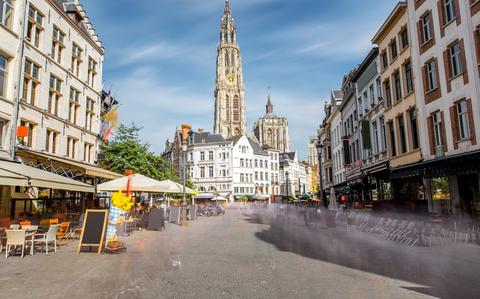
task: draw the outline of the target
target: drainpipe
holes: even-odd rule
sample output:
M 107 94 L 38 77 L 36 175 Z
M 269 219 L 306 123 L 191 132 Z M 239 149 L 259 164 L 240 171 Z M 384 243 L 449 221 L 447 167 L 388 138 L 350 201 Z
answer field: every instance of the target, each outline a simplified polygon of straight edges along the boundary
M 24 0 L 24 4 L 23 17 L 21 21 L 21 26 L 20 45 L 18 53 L 18 66 L 17 70 L 18 74 L 16 96 L 14 100 L 14 106 L 12 118 L 10 142 L 10 151 L 12 160 L 17 160 L 17 129 L 19 117 L 20 100 L 22 89 L 21 87 L 22 83 L 22 71 L 24 67 L 24 60 L 25 38 L 26 23 L 28 4 L 28 0 Z

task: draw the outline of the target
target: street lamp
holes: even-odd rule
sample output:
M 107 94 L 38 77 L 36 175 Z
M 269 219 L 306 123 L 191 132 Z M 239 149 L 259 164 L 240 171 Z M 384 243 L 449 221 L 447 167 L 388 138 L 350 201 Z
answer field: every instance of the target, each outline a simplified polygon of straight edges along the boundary
M 320 136 L 318 136 L 318 139 L 316 144 L 315 144 L 317 151 L 318 158 L 319 178 L 319 193 L 321 202 L 323 202 L 324 207 L 327 208 L 328 206 L 327 200 L 323 189 L 322 179 L 323 181 L 322 172 L 322 152 L 324 147 L 320 140 Z
M 183 124 L 182 127 L 182 144 L 183 176 L 183 199 L 181 207 L 181 225 L 187 225 L 187 211 L 186 190 L 186 178 L 187 176 L 186 172 L 187 156 L 187 139 L 191 129 L 191 126 L 187 124 Z
M 286 189 L 287 199 L 288 201 L 289 193 L 289 175 L 288 170 L 285 174 L 286 178 Z

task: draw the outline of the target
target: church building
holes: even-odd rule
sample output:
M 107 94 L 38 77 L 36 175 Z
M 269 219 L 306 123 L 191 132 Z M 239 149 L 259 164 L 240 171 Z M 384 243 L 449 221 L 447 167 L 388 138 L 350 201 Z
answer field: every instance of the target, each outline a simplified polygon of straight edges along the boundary
M 276 116 L 273 112 L 273 105 L 269 94 L 268 99 L 266 107 L 266 114 L 257 121 L 254 124 L 253 132 L 256 139 L 262 147 L 269 147 L 277 150 L 283 153 L 290 151 L 289 143 L 289 139 L 288 122 L 287 118 L 283 117 Z
M 244 87 L 241 56 L 239 45 L 237 41 L 235 21 L 231 14 L 230 1 L 226 0 L 224 14 L 221 19 L 220 44 L 217 49 L 215 96 L 215 106 L 214 129 L 214 134 L 221 134 L 227 138 L 246 134 L 247 128 L 247 123 L 245 115 L 245 104 Z

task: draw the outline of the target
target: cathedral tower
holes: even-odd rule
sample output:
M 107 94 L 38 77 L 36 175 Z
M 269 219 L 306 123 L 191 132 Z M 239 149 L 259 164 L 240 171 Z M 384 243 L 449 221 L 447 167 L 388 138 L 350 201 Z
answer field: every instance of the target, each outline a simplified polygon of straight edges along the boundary
M 217 49 L 216 75 L 215 92 L 215 110 L 214 133 L 223 134 L 226 138 L 245 134 L 247 129 L 247 124 L 245 114 L 245 107 L 244 88 L 240 48 L 237 42 L 236 30 L 234 18 L 231 15 L 230 1 L 226 0 L 225 5 L 224 14 L 221 19 L 220 44 Z

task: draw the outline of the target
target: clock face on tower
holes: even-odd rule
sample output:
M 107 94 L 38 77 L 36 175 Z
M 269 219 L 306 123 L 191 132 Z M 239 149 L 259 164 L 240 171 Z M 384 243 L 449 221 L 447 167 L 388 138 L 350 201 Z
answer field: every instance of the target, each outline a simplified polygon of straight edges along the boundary
M 226 83 L 229 85 L 234 85 L 236 82 L 236 78 L 234 74 L 228 74 L 226 77 Z

